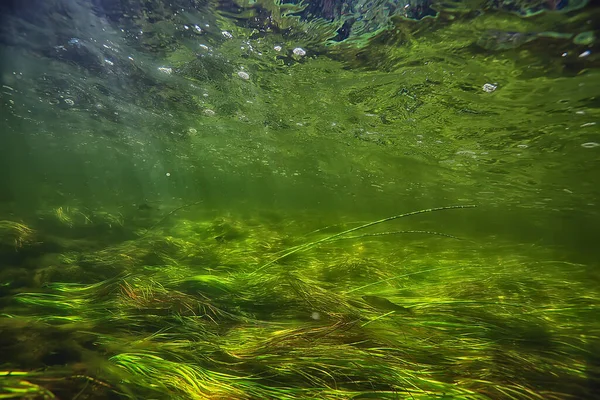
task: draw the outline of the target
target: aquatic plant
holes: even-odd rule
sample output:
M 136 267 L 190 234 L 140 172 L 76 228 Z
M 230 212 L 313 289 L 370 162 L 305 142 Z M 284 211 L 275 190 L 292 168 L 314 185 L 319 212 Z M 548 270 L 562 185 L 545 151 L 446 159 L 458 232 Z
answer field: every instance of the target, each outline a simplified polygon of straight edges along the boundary
M 420 210 L 388 217 L 361 225 L 326 237 L 318 240 L 296 246 L 288 250 L 282 255 L 264 264 L 251 273 L 255 274 L 282 259 L 295 253 L 309 249 L 324 243 L 340 239 L 347 234 L 373 226 L 394 220 L 420 214 L 429 213 L 439 211 L 455 209 L 472 208 L 477 206 L 473 205 L 457 205 L 455 206 L 449 206 L 434 208 Z M 436 232 L 422 231 L 398 231 L 394 232 L 387 232 L 374 234 L 370 234 L 370 236 L 381 235 L 386 235 L 402 233 L 421 233 L 453 237 L 453 236 L 441 234 Z M 353 238 L 359 238 L 367 236 L 365 235 L 359 235 L 361 236 L 349 237 L 345 237 L 346 239 Z
M 447 235 L 418 230 L 363 232 L 366 228 L 411 215 L 446 209 L 437 207 L 359 224 L 331 235 L 318 230 L 303 239 L 303 243 L 290 247 L 281 226 L 251 223 L 230 216 L 202 221 L 179 220 L 163 231 L 177 236 L 151 234 L 106 248 L 85 259 L 94 276 L 109 263 L 125 263 L 122 253 L 133 259 L 120 274 L 95 283 L 48 283 L 36 292 L 18 293 L 0 320 L 0 327 L 8 341 L 25 330 L 30 334 L 20 340 L 25 344 L 35 341 L 49 347 L 30 346 L 29 371 L 20 368 L 20 375 L 0 377 L 3 398 L 17 398 L 28 393 L 41 398 L 98 398 L 109 391 L 122 398 L 224 399 L 296 398 L 342 399 L 367 397 L 385 399 L 405 398 L 426 399 L 438 397 L 482 399 L 511 398 L 526 399 L 584 397 L 592 344 L 600 339 L 600 326 L 593 322 L 599 292 L 582 282 L 565 287 L 566 276 L 583 272 L 584 266 L 559 262 L 534 263 L 524 250 L 496 245 L 494 254 L 488 256 L 474 248 L 471 241 L 456 242 L 461 246 L 431 246 Z M 215 231 L 224 221 L 238 232 L 226 240 L 215 240 Z M 394 240 L 370 240 L 400 234 L 411 234 L 410 246 L 398 246 Z M 20 345 L 5 352 L 7 360 L 16 360 L 24 348 Z M 164 254 L 151 265 L 145 264 L 151 252 Z M 277 246 L 265 247 L 265 238 L 273 238 Z M 259 263 L 256 258 L 274 256 L 270 261 Z M 213 256 L 199 257 L 198 247 Z M 427 252 L 415 252 L 413 248 L 427 248 Z
M 6 220 L 2 220 L 0 223 L 0 246 L 5 246 L 12 247 L 17 250 L 26 245 L 32 243 L 35 233 L 33 229 L 22 223 Z

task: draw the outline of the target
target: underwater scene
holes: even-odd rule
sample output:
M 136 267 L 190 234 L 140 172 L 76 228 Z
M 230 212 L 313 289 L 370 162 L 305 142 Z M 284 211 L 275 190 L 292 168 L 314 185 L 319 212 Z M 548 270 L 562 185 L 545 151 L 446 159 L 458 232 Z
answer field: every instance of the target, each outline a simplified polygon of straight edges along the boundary
M 600 399 L 600 7 L 592 0 L 1 0 L 0 6 L 0 399 L 147 400 L 362 399 L 527 400 Z

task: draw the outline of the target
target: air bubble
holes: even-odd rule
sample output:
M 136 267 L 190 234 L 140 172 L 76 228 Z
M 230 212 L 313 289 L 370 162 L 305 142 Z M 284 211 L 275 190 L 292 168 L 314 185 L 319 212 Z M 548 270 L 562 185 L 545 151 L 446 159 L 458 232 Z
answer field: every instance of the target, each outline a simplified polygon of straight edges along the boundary
M 293 54 L 297 56 L 302 57 L 306 55 L 306 51 L 303 49 L 299 47 L 293 49 Z
M 595 142 L 588 142 L 581 144 L 581 147 L 589 149 L 599 147 L 600 145 L 599 143 Z
M 482 89 L 486 92 L 489 93 L 490 93 L 494 92 L 497 88 L 497 84 L 485 83 L 487 84 L 484 84 Z

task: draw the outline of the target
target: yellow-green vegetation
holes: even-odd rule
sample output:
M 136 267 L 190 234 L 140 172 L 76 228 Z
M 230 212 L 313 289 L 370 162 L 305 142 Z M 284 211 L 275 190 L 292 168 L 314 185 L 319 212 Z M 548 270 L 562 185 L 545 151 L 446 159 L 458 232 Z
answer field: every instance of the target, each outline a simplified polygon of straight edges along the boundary
M 32 242 L 34 236 L 34 232 L 31 228 L 24 224 L 12 221 L 4 220 L 0 222 L 0 246 L 6 246 L 13 247 L 16 249 L 20 248 Z
M 31 398 L 54 399 L 56 398 L 51 392 L 39 385 L 29 381 L 38 374 L 21 371 L 0 371 L 0 379 L 2 379 L 2 386 L 0 386 L 0 398 L 4 399 L 19 398 Z
M 104 225 L 108 227 L 118 227 L 124 225 L 123 216 L 118 213 L 113 213 L 102 210 L 97 210 L 93 212 L 87 209 L 82 209 L 76 206 L 70 205 L 55 207 L 48 212 L 43 212 L 39 213 L 39 217 L 50 223 L 55 227 L 80 228 L 85 227 L 96 227 Z
M 175 218 L 137 237 L 89 253 L 72 251 L 61 259 L 64 263 L 84 265 L 94 283 L 49 283 L 13 294 L 0 320 L 3 346 L 0 398 L 7 399 L 99 399 L 111 395 L 126 399 L 157 398 L 182 399 L 399 399 L 554 399 L 585 398 L 591 394 L 593 380 L 599 372 L 596 353 L 600 339 L 600 324 L 595 317 L 600 292 L 585 278 L 587 266 L 558 261 L 541 262 L 551 254 L 542 248 L 443 237 L 448 234 L 398 227 L 408 216 L 434 218 L 433 212 L 471 213 L 446 207 L 402 214 L 368 223 L 344 223 L 299 237 L 308 221 L 276 223 L 228 215 L 202 219 Z

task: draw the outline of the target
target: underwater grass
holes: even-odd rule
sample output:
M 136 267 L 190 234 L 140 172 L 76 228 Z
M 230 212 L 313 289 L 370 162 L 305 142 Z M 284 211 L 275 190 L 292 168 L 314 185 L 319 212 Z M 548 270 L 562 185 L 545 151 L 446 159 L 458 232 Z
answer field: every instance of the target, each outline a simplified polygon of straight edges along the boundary
M 5 246 L 12 247 L 17 250 L 32 242 L 35 234 L 34 230 L 25 224 L 7 220 L 2 220 L 0 223 L 0 246 Z
M 34 371 L 2 370 L 0 373 L 0 399 L 37 399 L 52 400 L 60 398 L 47 387 L 51 387 L 58 392 L 62 392 L 62 387 L 69 386 L 81 387 L 78 392 L 74 395 L 73 400 L 77 400 L 84 391 L 91 389 L 100 395 L 101 390 L 107 391 L 113 389 L 106 383 L 89 376 L 84 375 L 70 374 L 67 370 L 47 372 L 49 371 Z
M 22 371 L 0 371 L 0 399 L 26 399 L 31 398 L 56 399 L 56 396 L 49 390 L 43 387 L 42 385 L 31 382 L 29 377 L 36 376 L 30 372 Z
M 555 261 L 544 263 L 531 261 L 548 256 L 542 248 L 534 257 L 531 248 L 495 245 L 489 255 L 473 242 L 455 242 L 454 247 L 435 246 L 445 235 L 413 235 L 409 246 L 399 247 L 391 241 L 377 241 L 377 233 L 349 234 L 375 224 L 369 223 L 293 247 L 279 227 L 236 221 L 230 216 L 211 221 L 182 221 L 166 230 L 105 248 L 93 256 L 112 260 L 125 251 L 135 261 L 124 265 L 116 276 L 94 283 L 49 283 L 35 292 L 17 293 L 0 321 L 5 337 L 17 337 L 25 328 L 37 342 L 54 341 L 56 336 L 70 338 L 54 347 L 74 346 L 63 356 L 31 355 L 32 374 L 49 377 L 59 374 L 70 389 L 70 397 L 94 398 L 92 387 L 111 392 L 122 398 L 226 399 L 301 398 L 336 399 L 360 398 L 561 399 L 586 397 L 593 371 L 594 347 L 600 340 L 600 327 L 595 318 L 600 298 L 599 290 L 584 279 L 586 266 Z M 29 377 L 23 385 L 12 378 L 6 380 L 9 390 L 35 390 L 65 393 L 64 388 Z M 255 262 L 255 256 L 279 254 L 268 263 Z M 273 238 L 278 246 L 264 247 L 265 238 Z M 5 352 L 7 360 L 19 358 L 11 351 Z M 163 254 L 158 259 L 148 258 L 148 254 Z M 90 380 L 74 379 L 70 376 L 87 376 Z M 84 257 L 70 256 L 75 264 Z M 228 255 L 239 264 L 227 263 Z M 258 265 L 250 274 L 248 265 Z
M 255 274 L 259 272 L 280 260 L 298 252 L 310 249 L 321 244 L 338 239 L 350 233 L 390 221 L 415 215 L 447 210 L 456 209 L 472 208 L 477 207 L 474 205 L 457 205 L 453 206 L 449 206 L 426 209 L 420 210 L 388 217 L 361 225 L 317 240 L 293 247 L 289 249 L 282 255 L 264 264 L 252 272 L 251 274 Z M 420 234 L 426 231 L 418 231 Z M 357 236 L 358 238 L 362 236 Z

